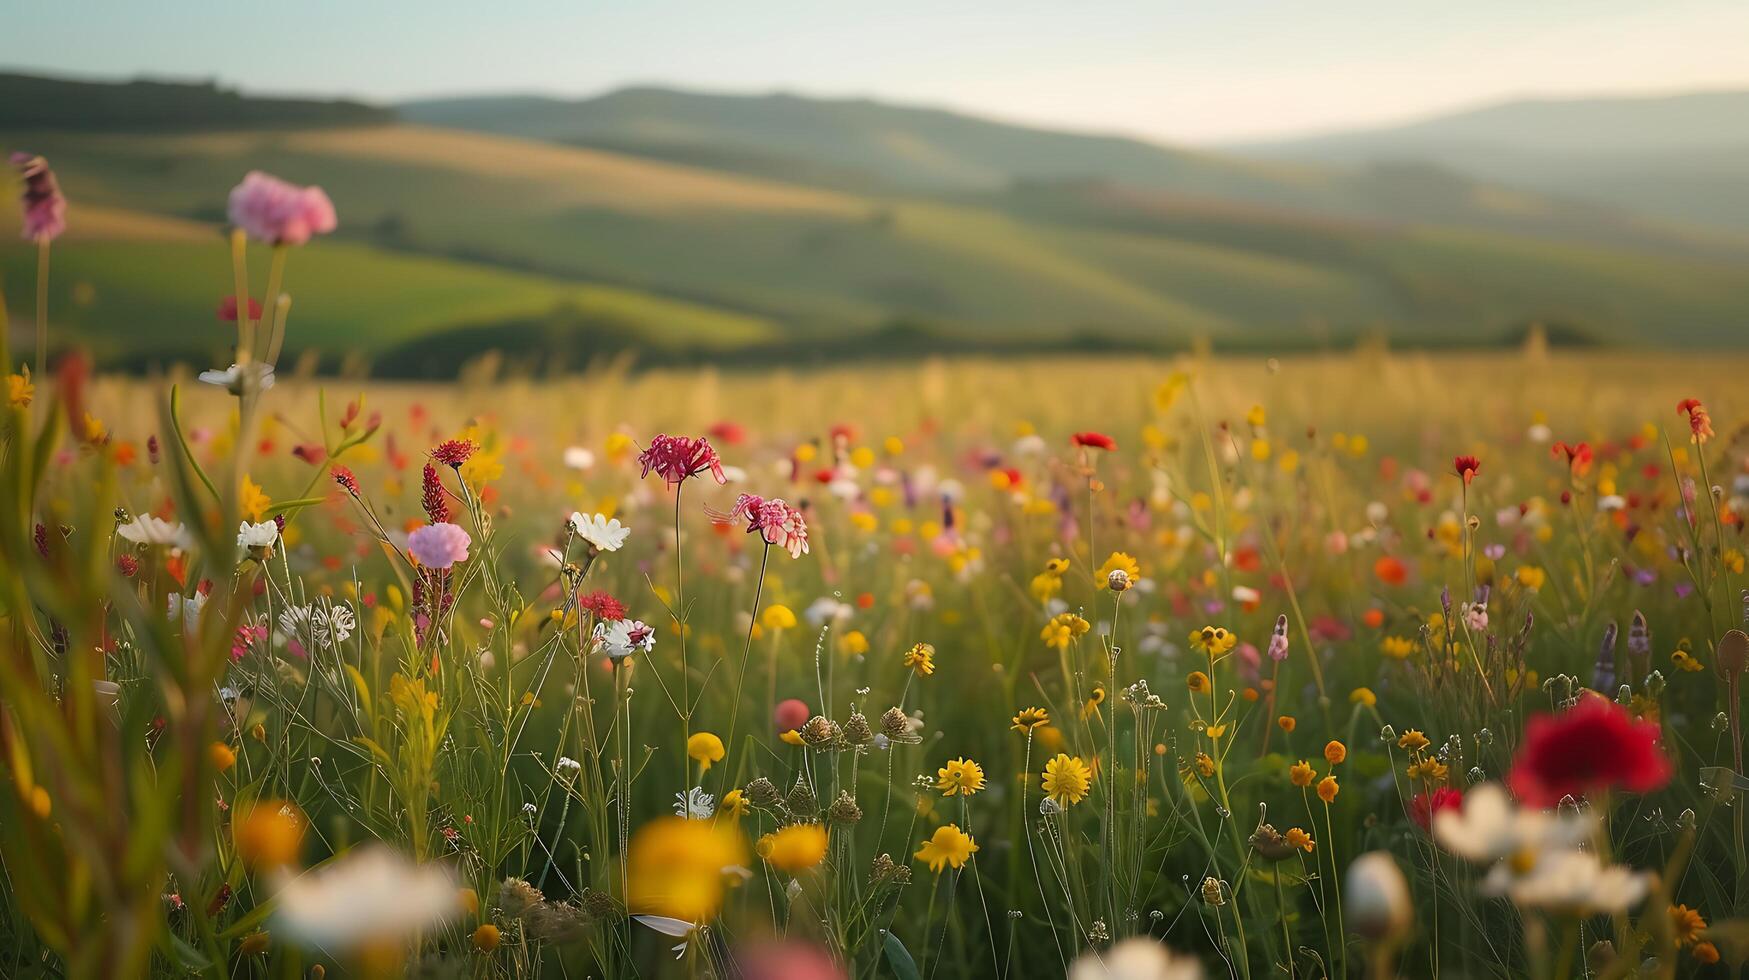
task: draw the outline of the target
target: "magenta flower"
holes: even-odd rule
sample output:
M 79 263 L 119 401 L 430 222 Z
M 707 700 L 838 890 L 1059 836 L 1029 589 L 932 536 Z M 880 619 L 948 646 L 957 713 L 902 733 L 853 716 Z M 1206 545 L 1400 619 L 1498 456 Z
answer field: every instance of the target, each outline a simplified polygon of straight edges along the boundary
M 22 234 L 25 239 L 39 241 L 51 241 L 65 231 L 67 202 L 60 190 L 54 174 L 44 157 L 16 151 L 10 158 L 25 184 L 21 200 L 23 211 Z
M 677 486 L 687 479 L 709 471 L 719 486 L 727 482 L 719 456 L 705 437 L 694 438 L 657 435 L 638 457 L 642 470 L 641 477 L 646 477 L 653 471 L 660 475 L 670 487 Z
M 259 171 L 251 171 L 230 194 L 228 212 L 231 223 L 256 240 L 275 245 L 302 245 L 314 235 L 332 232 L 338 226 L 335 210 L 327 195 L 318 187 L 300 187 Z
M 415 529 L 409 534 L 407 544 L 408 552 L 424 567 L 441 570 L 448 569 L 458 562 L 468 560 L 471 538 L 462 527 L 448 523 L 438 523 Z
M 806 522 L 800 511 L 780 498 L 766 499 L 754 494 L 745 493 L 740 495 L 725 522 L 745 520 L 747 533 L 759 533 L 766 543 L 779 547 L 788 552 L 793 559 L 809 551 Z

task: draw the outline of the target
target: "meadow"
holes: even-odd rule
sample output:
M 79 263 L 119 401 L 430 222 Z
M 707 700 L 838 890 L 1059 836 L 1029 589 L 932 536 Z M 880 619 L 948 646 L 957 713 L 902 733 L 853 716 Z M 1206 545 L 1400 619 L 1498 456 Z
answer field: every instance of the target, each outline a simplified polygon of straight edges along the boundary
M 47 363 L 50 313 L 12 299 L 18 329 L 0 328 L 8 385 L 0 484 L 0 906 L 0 973 L 9 976 L 716 976 L 721 977 L 1670 976 L 1735 972 L 1749 955 L 1740 682 L 1749 664 L 1741 513 L 1749 510 L 1743 357 L 1518 349 L 1475 354 L 1395 352 L 1380 343 L 1323 355 L 936 359 L 866 367 L 638 370 L 616 361 L 555 381 L 478 367 L 452 383 L 348 382 L 276 364 L 311 289 L 348 289 L 325 198 L 253 175 L 232 195 L 230 253 L 211 271 L 213 297 L 269 296 L 231 315 L 236 364 L 124 377 L 76 350 Z M 39 256 L 96 247 L 59 235 L 40 177 L 25 214 Z

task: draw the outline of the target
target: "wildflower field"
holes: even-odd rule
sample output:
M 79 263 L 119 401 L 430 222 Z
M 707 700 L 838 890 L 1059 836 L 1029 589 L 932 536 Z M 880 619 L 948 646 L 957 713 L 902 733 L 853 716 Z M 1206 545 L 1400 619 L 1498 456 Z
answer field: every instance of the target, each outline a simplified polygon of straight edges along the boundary
M 147 378 L 112 376 L 51 331 L 53 311 L 9 295 L 6 416 L 0 432 L 0 976 L 900 977 L 1720 976 L 1749 960 L 1749 882 L 1740 683 L 1749 666 L 1742 515 L 1749 511 L 1744 358 L 1524 350 L 1442 355 L 1363 350 L 1288 357 L 957 359 L 882 366 L 633 372 L 618 365 L 547 383 L 476 372 L 450 384 L 389 384 L 276 374 L 303 255 L 336 220 L 308 190 L 252 174 L 231 196 L 235 293 L 212 301 L 237 341 L 234 365 Z M 51 276 L 59 189 L 27 160 L 26 233 Z

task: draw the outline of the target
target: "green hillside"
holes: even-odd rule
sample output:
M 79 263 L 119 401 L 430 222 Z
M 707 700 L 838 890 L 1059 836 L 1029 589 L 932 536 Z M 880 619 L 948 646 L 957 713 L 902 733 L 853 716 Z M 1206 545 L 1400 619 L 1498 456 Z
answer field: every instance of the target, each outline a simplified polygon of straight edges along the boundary
M 393 117 L 383 108 L 346 101 L 245 96 L 211 82 L 185 82 L 143 79 L 120 83 L 55 78 L 0 72 L 0 129 L 44 127 L 123 131 L 186 130 L 219 127 L 299 127 L 382 123 Z
M 1573 214 L 1541 198 L 1411 169 L 1372 183 L 1373 199 L 1444 219 L 1330 211 L 1108 178 L 1011 179 L 986 189 L 930 192 L 879 180 L 813 181 L 829 167 L 794 164 L 795 180 L 581 146 L 406 124 L 117 132 L 85 127 L 0 130 L 0 150 L 28 149 L 50 157 L 72 202 L 70 233 L 54 247 L 57 336 L 81 340 L 130 363 L 221 358 L 226 340 L 211 311 L 230 288 L 221 233 L 225 195 L 245 171 L 258 168 L 326 188 L 342 217 L 339 232 L 294 254 L 288 282 L 295 298 L 290 351 L 319 351 L 329 363 L 356 354 L 393 373 L 442 372 L 492 347 L 536 353 L 549 368 L 628 349 L 653 359 L 806 357 L 974 347 L 1183 346 L 1200 337 L 1228 347 L 1319 345 L 1380 333 L 1416 343 L 1492 343 L 1544 321 L 1566 336 L 1625 345 L 1732 346 L 1749 306 L 1749 254 L 1732 241 L 1597 211 L 1605 231 L 1582 235 Z M 0 271 L 16 323 L 28 322 L 33 250 L 12 240 L 16 214 L 0 211 Z M 1512 230 L 1475 221 L 1456 191 L 1521 223 Z

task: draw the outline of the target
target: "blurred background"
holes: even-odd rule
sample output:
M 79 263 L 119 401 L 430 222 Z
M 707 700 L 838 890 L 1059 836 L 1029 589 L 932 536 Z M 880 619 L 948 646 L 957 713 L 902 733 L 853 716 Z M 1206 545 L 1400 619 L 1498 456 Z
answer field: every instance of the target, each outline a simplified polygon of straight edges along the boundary
M 12 8 L 0 33 L 0 150 L 46 154 L 71 202 L 69 231 L 53 248 L 52 335 L 88 345 L 111 366 L 227 363 L 235 329 L 214 314 L 231 287 L 223 227 L 227 191 L 252 168 L 325 188 L 340 213 L 340 230 L 292 255 L 289 351 L 308 369 L 444 378 L 483 356 L 554 373 L 617 357 L 648 364 L 756 364 L 906 357 L 935 352 L 1288 351 L 1346 348 L 1365 341 L 1424 348 L 1491 348 L 1540 337 L 1555 345 L 1703 350 L 1744 346 L 1749 308 L 1749 4 L 1700 2 L 1259 3 L 941 4 L 897 0 L 873 9 L 810 3 L 301 4 L 274 9 L 204 2 L 155 5 L 90 0 Z M 0 276 L 15 328 L 31 322 L 35 256 L 10 205 L 0 211 Z

